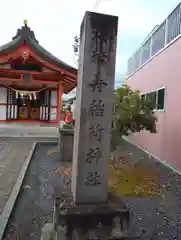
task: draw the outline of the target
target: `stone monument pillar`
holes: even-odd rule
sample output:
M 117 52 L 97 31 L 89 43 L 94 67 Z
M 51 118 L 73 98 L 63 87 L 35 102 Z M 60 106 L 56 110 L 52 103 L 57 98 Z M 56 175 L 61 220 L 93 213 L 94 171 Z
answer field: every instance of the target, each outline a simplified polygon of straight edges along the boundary
M 112 117 L 112 100 L 114 88 L 116 49 L 118 21 L 118 17 L 90 12 L 86 12 L 81 26 L 80 37 L 80 50 L 76 104 L 76 117 L 74 135 L 74 144 L 72 170 L 72 183 L 71 188 L 65 188 L 60 191 L 60 197 L 55 206 L 56 212 L 55 230 L 57 234 L 57 239 L 69 240 L 98 239 L 104 240 L 109 239 L 123 239 L 128 224 L 129 216 L 129 212 L 125 207 L 122 201 L 112 194 L 108 194 L 108 162 L 110 150 L 110 136 Z M 62 237 L 62 232 L 66 233 Z
M 74 136 L 73 166 L 72 183 L 72 191 L 74 200 L 76 204 L 85 203 L 105 203 L 108 198 L 108 162 L 110 146 L 110 135 L 112 115 L 112 100 L 114 88 L 116 48 L 118 21 L 118 17 L 94 13 L 90 12 L 86 12 L 84 19 L 81 26 L 80 39 L 80 54 L 78 80 L 78 89 L 76 103 L 76 120 Z

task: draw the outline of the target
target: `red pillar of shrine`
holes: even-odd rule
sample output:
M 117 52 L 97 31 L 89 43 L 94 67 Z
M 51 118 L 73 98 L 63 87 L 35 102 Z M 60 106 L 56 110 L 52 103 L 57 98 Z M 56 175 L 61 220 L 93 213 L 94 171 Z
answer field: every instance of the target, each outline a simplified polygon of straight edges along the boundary
M 58 84 L 57 95 L 57 111 L 56 118 L 56 122 L 59 126 L 61 118 L 60 115 L 61 117 L 61 112 L 62 108 L 61 110 L 62 106 L 62 92 L 63 94 L 62 84 L 60 83 Z

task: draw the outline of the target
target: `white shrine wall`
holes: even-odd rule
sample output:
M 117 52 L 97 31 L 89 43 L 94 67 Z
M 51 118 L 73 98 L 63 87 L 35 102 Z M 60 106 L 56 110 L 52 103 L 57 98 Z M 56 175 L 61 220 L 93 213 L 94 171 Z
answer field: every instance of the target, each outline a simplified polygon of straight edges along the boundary
M 50 113 L 50 121 L 55 121 L 56 120 L 57 108 L 57 91 L 56 90 L 52 90 L 51 92 L 51 96 L 50 105 L 51 106 Z
M 6 107 L 7 101 L 7 88 L 3 87 L 0 87 L 0 120 L 6 120 L 6 111 L 7 105 Z

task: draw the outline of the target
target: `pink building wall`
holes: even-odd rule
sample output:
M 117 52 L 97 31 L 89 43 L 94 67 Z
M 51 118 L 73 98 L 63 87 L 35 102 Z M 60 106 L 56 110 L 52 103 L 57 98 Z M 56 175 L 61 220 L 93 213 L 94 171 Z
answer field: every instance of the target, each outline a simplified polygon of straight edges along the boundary
M 157 128 L 158 132 L 157 134 L 153 135 L 145 131 L 131 135 L 129 138 L 131 141 L 147 150 L 155 156 L 181 168 L 181 38 L 179 38 L 144 66 L 127 79 L 126 83 L 134 89 L 138 89 L 146 93 L 160 88 L 165 87 L 165 109 L 161 111 L 155 111 L 158 118 Z

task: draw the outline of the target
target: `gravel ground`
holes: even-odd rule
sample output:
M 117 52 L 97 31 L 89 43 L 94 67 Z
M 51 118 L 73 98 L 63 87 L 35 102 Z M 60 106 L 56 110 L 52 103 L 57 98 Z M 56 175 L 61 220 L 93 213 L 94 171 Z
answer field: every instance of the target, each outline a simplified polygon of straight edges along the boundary
M 138 235 L 140 240 L 181 240 L 181 176 L 166 167 L 154 159 L 150 157 L 134 146 L 126 141 L 122 141 L 121 146 L 121 155 L 127 156 L 130 161 L 137 161 L 139 160 L 143 165 L 153 167 L 160 175 L 160 182 L 165 190 L 165 196 L 164 200 L 159 197 L 124 197 L 123 200 L 130 209 L 131 211 L 131 216 L 130 233 L 134 235 Z M 40 239 L 40 231 L 45 222 L 52 220 L 52 211 L 55 185 L 61 185 L 60 175 L 60 171 L 57 171 L 58 168 L 64 168 L 58 160 L 59 155 L 56 151 L 49 154 L 47 153 L 50 146 L 43 145 L 38 147 L 38 148 L 31 163 L 20 195 L 17 202 L 16 207 L 11 217 L 4 239 L 17 239 L 16 236 L 21 235 L 27 240 L 32 239 L 36 240 Z
M 123 140 L 121 144 L 121 154 L 128 156 L 130 161 L 139 160 L 145 166 L 149 166 L 159 173 L 160 177 L 160 184 L 164 187 L 165 191 L 165 195 L 164 199 L 157 197 L 149 197 L 145 198 L 133 197 L 126 197 L 123 199 L 129 208 L 130 208 L 132 217 L 131 218 L 130 230 L 132 234 L 141 235 L 140 239 L 149 240 L 181 240 L 181 181 L 181 176 L 174 172 L 140 150 L 133 145 Z

